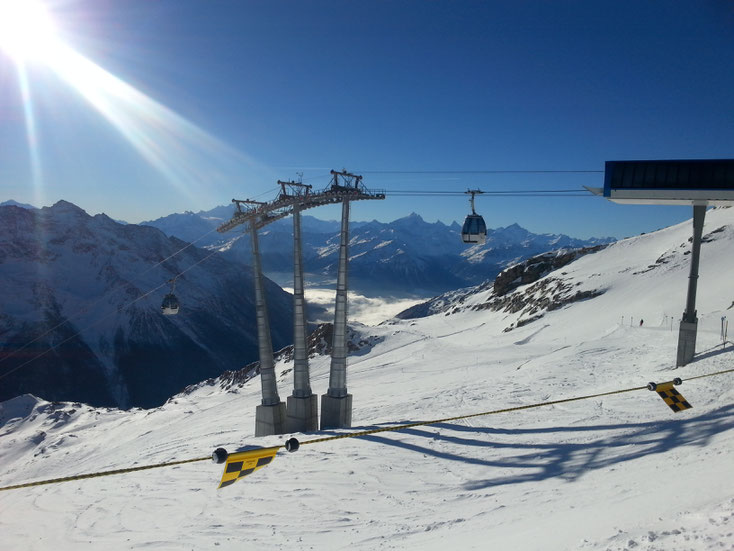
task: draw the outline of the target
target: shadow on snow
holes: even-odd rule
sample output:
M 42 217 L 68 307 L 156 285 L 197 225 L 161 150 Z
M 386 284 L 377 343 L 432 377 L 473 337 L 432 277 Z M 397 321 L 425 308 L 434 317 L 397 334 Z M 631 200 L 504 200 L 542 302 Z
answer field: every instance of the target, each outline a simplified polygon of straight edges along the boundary
M 709 349 L 701 352 L 695 355 L 691 363 L 700 361 L 704 359 L 719 355 L 725 353 L 734 352 L 734 344 L 729 348 L 726 347 L 727 344 L 733 344 L 727 341 L 723 343 Z
M 734 404 L 694 417 L 687 417 L 673 420 L 641 423 L 526 429 L 505 429 L 485 427 L 472 427 L 448 423 L 432 425 L 443 431 L 438 433 L 416 428 L 401 430 L 401 434 L 409 434 L 464 447 L 487 449 L 487 458 L 436 450 L 419 444 L 395 440 L 377 435 L 369 435 L 362 438 L 378 443 L 398 447 L 441 459 L 495 468 L 490 471 L 494 476 L 488 479 L 465 482 L 464 489 L 474 490 L 495 486 L 560 478 L 570 481 L 577 480 L 587 472 L 605 468 L 654 454 L 664 453 L 683 446 L 705 447 L 713 436 L 734 429 Z M 568 435 L 586 435 L 590 438 L 580 442 L 568 442 Z M 492 435 L 517 438 L 518 442 L 492 441 Z M 534 435 L 544 437 L 542 442 L 531 442 L 527 437 Z M 458 436 L 444 432 L 463 433 Z

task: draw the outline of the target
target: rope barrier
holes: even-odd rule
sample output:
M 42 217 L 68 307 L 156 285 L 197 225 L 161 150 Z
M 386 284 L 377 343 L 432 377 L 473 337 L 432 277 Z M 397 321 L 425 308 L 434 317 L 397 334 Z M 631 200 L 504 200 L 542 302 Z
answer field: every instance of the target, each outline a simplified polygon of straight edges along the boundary
M 520 411 L 601 397 L 614 395 L 649 389 L 649 385 L 641 386 L 563 399 L 556 400 L 469 414 L 404 424 L 308 440 L 301 442 L 295 441 L 295 446 L 293 450 L 289 445 L 294 439 L 290 439 L 285 445 L 277 446 L 267 449 L 275 451 L 285 446 L 289 451 L 294 451 L 303 445 L 322 443 L 343 439 L 360 437 L 385 432 L 397 431 L 414 427 L 431 425 L 453 421 L 509 412 Z M 123 474 L 152 469 L 161 468 L 203 461 L 211 461 L 213 456 L 206 456 L 175 461 L 114 470 L 97 472 L 1 487 L 0 491 L 11 490 L 107 476 Z M 690 381 L 734 372 L 734 368 L 716 372 L 682 379 L 681 382 Z M 674 383 L 670 381 L 666 383 L 659 383 L 658 386 Z
M 133 472 L 178 465 L 206 460 L 211 462 L 211 456 L 200 458 L 195 458 L 170 462 L 142 466 L 106 471 L 97 472 L 40 481 L 26 483 L 4 487 L 0 487 L 0 491 L 17 489 L 58 483 L 122 474 Z
M 599 397 L 647 389 L 647 386 L 630 388 L 584 396 L 513 407 L 472 414 L 450 417 L 427 421 L 410 423 L 391 427 L 385 427 L 353 433 L 322 438 L 305 441 L 298 443 L 302 445 L 320 443 L 346 438 L 351 438 L 369 435 L 384 432 L 394 431 L 421 426 L 430 425 L 471 418 L 496 414 L 530 409 L 589 399 Z
M 734 368 L 717 372 L 714 373 L 701 375 L 687 378 L 688 379 L 683 379 L 683 381 L 688 381 L 709 377 L 711 376 L 723 374 L 730 373 L 734 372 Z

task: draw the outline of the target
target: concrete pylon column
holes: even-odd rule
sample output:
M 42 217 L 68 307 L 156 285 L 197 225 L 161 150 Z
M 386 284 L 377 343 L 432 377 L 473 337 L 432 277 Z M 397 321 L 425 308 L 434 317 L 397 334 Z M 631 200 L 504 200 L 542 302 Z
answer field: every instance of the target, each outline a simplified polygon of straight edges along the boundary
M 307 345 L 306 307 L 305 303 L 302 252 L 301 225 L 300 205 L 295 204 L 293 210 L 294 256 L 294 289 L 293 293 L 294 339 L 294 387 L 292 395 L 287 398 L 287 424 L 288 432 L 305 432 L 318 430 L 318 397 L 311 391 Z
M 257 221 L 253 218 L 250 223 L 250 228 L 252 244 L 254 280 L 255 288 L 255 300 L 260 368 L 260 375 L 262 390 L 262 403 L 256 409 L 256 419 L 255 436 L 263 436 L 277 434 L 282 434 L 286 432 L 286 408 L 285 403 L 281 402 L 278 394 L 274 368 L 272 344 L 267 306 L 265 298 L 259 244 L 257 232 Z
M 697 282 L 699 273 L 700 251 L 706 209 L 706 205 L 693 205 L 693 237 L 691 253 L 691 262 L 686 307 L 679 328 L 679 336 L 676 366 L 685 366 L 694 359 L 697 334 L 697 317 L 696 304 Z
M 349 201 L 345 197 L 342 204 L 342 213 L 339 254 L 335 311 L 332 340 L 332 351 L 330 371 L 329 388 L 326 394 L 322 396 L 321 417 L 321 428 L 346 428 L 351 427 L 352 408 L 352 395 L 347 393 L 346 374 L 346 367 L 347 345 L 346 341 L 347 321 L 347 292 L 348 288 L 347 279 L 349 228 Z

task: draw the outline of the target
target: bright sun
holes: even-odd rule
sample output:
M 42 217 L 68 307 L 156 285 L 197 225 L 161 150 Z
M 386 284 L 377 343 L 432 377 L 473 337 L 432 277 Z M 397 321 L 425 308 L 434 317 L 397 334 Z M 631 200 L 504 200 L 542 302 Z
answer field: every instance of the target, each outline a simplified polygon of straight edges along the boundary
M 149 164 L 157 170 L 181 192 L 193 197 L 194 191 L 213 181 L 209 167 L 224 166 L 239 169 L 243 164 L 252 165 L 252 161 L 165 106 L 149 97 L 80 54 L 63 41 L 47 7 L 61 0 L 0 0 L 0 63 L 7 56 L 15 62 L 24 106 L 31 156 L 37 149 L 33 105 L 26 65 L 29 62 L 45 66 L 74 89 L 121 133 Z M 40 174 L 40 158 L 33 159 L 35 173 Z
M 0 0 L 0 48 L 15 60 L 20 62 L 28 60 L 42 60 L 51 53 L 58 41 L 54 25 L 48 12 L 42 3 L 37 0 Z

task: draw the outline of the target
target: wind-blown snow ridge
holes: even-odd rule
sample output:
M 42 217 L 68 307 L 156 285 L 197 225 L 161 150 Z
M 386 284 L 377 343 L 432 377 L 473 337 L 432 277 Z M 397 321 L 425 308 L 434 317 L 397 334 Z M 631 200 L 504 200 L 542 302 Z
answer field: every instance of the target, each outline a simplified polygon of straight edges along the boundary
M 674 414 L 655 393 L 641 392 L 339 441 L 278 456 L 272 464 L 226 490 L 215 491 L 222 467 L 204 464 L 0 494 L 0 531 L 8 548 L 73 550 L 89 548 L 241 549 L 243 545 L 273 549 L 481 549 L 564 550 L 647 549 L 731 549 L 734 545 L 731 452 L 734 447 L 734 388 L 729 375 L 685 382 L 681 390 L 694 409 Z M 573 262 L 507 294 L 521 293 L 546 279 L 558 278 L 581 289 L 607 289 L 602 295 L 545 312 L 542 320 L 503 332 L 520 314 L 469 307 L 486 301 L 491 289 L 478 290 L 456 314 L 401 320 L 363 330 L 368 335 L 381 338 L 366 355 L 348 357 L 348 387 L 354 398 L 354 428 L 444 417 L 630 387 L 731 368 L 734 346 L 720 342 L 720 324 L 734 298 L 729 275 L 734 272 L 734 210 L 716 209 L 707 213 L 698 300 L 700 324 L 697 361 L 674 371 L 676 331 L 670 327 L 683 310 L 688 274 L 690 223 L 623 241 Z M 152 410 L 106 410 L 25 399 L 0 426 L 0 485 L 36 479 L 205 455 L 220 445 L 231 451 L 242 445 L 279 446 L 287 436 L 254 439 L 254 410 L 261 400 L 257 378 L 227 391 L 208 384 Z M 329 357 L 311 358 L 312 388 L 320 396 L 328 387 Z M 291 364 L 284 359 L 275 366 L 280 390 L 292 384 Z

